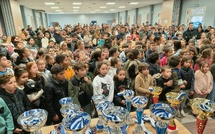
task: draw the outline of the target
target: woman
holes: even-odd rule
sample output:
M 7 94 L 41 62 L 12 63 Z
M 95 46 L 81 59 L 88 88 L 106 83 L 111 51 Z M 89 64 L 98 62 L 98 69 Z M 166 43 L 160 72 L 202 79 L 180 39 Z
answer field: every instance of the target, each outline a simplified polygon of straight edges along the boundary
M 71 51 L 69 50 L 68 49 L 67 43 L 64 41 L 63 40 L 60 44 L 60 49 L 59 54 L 64 54 L 68 55 L 71 59 L 73 59 L 73 55 Z
M 50 32 L 49 31 L 45 31 L 44 34 L 44 38 L 42 38 L 41 43 L 42 41 L 42 46 L 43 48 L 47 48 L 48 45 L 50 40 L 54 41 L 55 43 L 55 38 L 52 37 Z

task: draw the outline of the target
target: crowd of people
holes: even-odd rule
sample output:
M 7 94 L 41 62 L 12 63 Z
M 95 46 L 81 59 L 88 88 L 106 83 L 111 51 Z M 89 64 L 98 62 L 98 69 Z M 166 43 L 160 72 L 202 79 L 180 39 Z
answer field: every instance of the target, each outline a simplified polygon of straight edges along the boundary
M 215 101 L 215 89 L 214 85 L 215 77 L 215 29 L 210 26 L 204 30 L 201 24 L 195 29 L 191 21 L 186 29 L 184 25 L 176 26 L 173 21 L 170 27 L 163 27 L 158 24 L 151 25 L 147 22 L 140 25 L 136 24 L 131 26 L 127 24 L 117 24 L 115 19 L 111 25 L 103 23 L 101 26 L 83 24 L 85 25 L 78 24 L 73 26 L 69 25 L 62 27 L 57 23 L 49 28 L 39 28 L 34 31 L 30 25 L 23 29 L 20 35 L 9 36 L 3 35 L 0 38 L 1 45 L 0 51 L 0 125 L 1 123 L 0 133 L 10 132 L 19 133 L 26 133 L 20 127 L 17 122 L 18 116 L 29 109 L 39 108 L 46 109 L 48 113 L 47 125 L 60 123 L 63 117 L 60 112 L 60 108 L 59 99 L 66 97 L 72 97 L 74 103 L 80 105 L 82 110 L 88 112 L 92 117 L 95 110 L 92 104 L 91 97 L 98 94 L 103 94 L 107 100 L 112 102 L 117 106 L 125 107 L 125 99 L 116 95 L 118 93 L 128 89 L 134 90 L 136 96 L 146 96 L 149 100 L 149 106 L 152 102 L 152 96 L 149 87 L 153 86 L 157 86 L 163 89 L 159 97 L 159 102 L 168 103 L 165 94 L 169 92 L 186 92 L 185 98 L 179 107 L 176 115 L 179 119 L 187 115 L 183 112 L 186 107 L 188 98 L 205 98 Z

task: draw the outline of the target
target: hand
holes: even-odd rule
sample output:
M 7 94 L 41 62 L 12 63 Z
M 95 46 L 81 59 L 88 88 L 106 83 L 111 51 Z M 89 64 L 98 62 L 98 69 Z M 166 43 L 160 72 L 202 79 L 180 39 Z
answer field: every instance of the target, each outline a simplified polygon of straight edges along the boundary
M 181 85 L 180 88 L 185 88 L 185 85 Z
M 122 99 L 121 104 L 125 105 L 125 100 L 123 100 Z
M 205 90 L 203 90 L 201 91 L 202 95 L 206 95 L 207 93 L 207 91 Z
M 149 98 L 150 94 L 146 94 L 145 97 Z
M 81 107 L 80 110 L 80 111 L 84 111 Z
M 194 91 L 192 90 L 188 93 L 191 95 L 195 94 L 194 93 Z
M 84 80 L 87 84 L 89 81 L 89 80 L 85 75 Z
M 13 132 L 17 134 L 20 134 L 22 131 L 22 129 L 16 128 Z
M 174 81 L 170 80 L 167 82 L 167 86 L 169 87 L 172 86 L 173 82 Z
M 184 85 L 187 85 L 187 81 L 185 80 L 183 81 Z
M 59 119 L 59 118 L 57 114 L 53 117 L 53 121 L 58 121 Z

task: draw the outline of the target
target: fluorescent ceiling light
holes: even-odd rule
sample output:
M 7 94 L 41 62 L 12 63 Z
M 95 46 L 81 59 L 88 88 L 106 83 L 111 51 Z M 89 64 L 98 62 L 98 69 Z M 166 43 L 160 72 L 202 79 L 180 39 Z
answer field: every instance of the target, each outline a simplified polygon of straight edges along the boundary
M 74 7 L 72 8 L 78 9 L 81 7 Z
M 109 5 L 114 5 L 116 3 L 110 2 L 105 4 Z
M 131 2 L 128 4 L 132 5 L 136 5 L 140 3 L 136 2 Z
M 104 13 L 108 13 L 108 11 L 104 11 Z
M 102 6 L 99 8 L 106 8 L 106 6 Z
M 56 10 L 57 12 L 61 12 L 63 10 Z
M 61 14 L 65 12 L 57 12 Z
M 110 9 L 110 11 L 115 11 L 117 9 Z
M 119 8 L 125 8 L 127 6 L 119 6 Z
M 93 11 L 100 11 L 100 9 L 96 9 Z
M 73 5 L 81 5 L 83 3 L 80 3 L 74 2 Z
M 78 10 L 72 10 L 75 12 L 80 11 Z
M 93 13 L 97 13 L 94 11 L 90 12 Z
M 50 7 L 53 9 L 59 9 L 59 7 Z
M 48 2 L 43 4 L 48 5 L 55 5 L 55 3 L 49 2 L 51 3 Z

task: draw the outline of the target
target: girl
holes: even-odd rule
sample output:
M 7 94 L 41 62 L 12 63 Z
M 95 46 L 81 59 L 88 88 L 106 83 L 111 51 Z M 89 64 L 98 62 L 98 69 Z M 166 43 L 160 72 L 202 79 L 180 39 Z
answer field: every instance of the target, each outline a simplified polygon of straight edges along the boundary
M 16 78 L 17 86 L 18 89 L 23 90 L 24 88 L 24 84 L 27 82 L 28 78 L 28 72 L 26 68 L 27 67 L 20 67 L 18 66 L 14 68 L 14 74 Z
M 55 53 L 54 48 L 48 48 L 48 54 L 54 57 L 55 57 Z
M 95 76 L 96 76 L 93 81 L 93 94 L 95 95 L 99 94 L 103 94 L 105 97 L 105 99 L 111 102 L 113 101 L 114 91 L 114 83 L 112 78 L 108 75 L 107 74 L 108 71 L 107 70 L 108 67 L 106 63 L 102 61 L 97 64 L 97 66 Z
M 173 52 L 171 48 L 170 47 L 166 45 L 165 47 L 164 45 L 162 52 L 163 50 L 163 55 L 164 55 L 162 59 L 161 60 L 161 66 L 166 66 L 167 65 L 167 61 L 168 57 L 171 57 Z
M 31 102 L 32 108 L 41 108 L 43 105 L 43 103 L 41 103 L 43 99 L 43 95 L 42 97 L 44 86 L 45 88 L 45 82 L 43 77 L 39 75 L 38 70 L 37 64 L 34 62 L 30 62 L 26 65 L 27 69 L 27 70 L 29 74 L 29 80 L 28 80 L 24 89 L 24 90 L 28 97 Z
M 55 61 L 54 57 L 51 55 L 46 55 L 46 60 L 45 58 L 47 65 L 46 66 L 47 70 L 51 71 L 52 66 L 54 65 Z
M 76 45 L 75 46 L 73 54 L 75 56 L 77 56 L 80 51 L 84 51 L 84 53 L 85 53 L 87 57 L 89 57 L 89 53 L 85 50 L 85 46 L 83 41 L 78 41 Z
M 173 42 L 174 44 L 174 52 L 173 56 L 179 56 L 180 54 L 181 49 L 182 51 L 181 46 L 181 42 L 177 40 Z
M 192 66 L 192 61 L 191 57 L 187 56 L 185 57 L 183 57 L 181 61 L 181 67 L 180 69 L 181 77 L 185 84 L 185 88 L 181 88 L 182 91 L 185 92 L 186 92 L 186 94 L 184 98 L 184 99 L 180 105 L 180 114 L 183 116 L 185 116 L 184 110 L 183 109 L 185 108 L 185 104 L 190 93 L 191 96 L 194 92 L 194 72 L 192 68 L 189 66 Z
M 181 42 L 181 49 L 186 49 L 186 40 L 183 39 L 179 42 Z
M 0 92 L 0 97 L 4 100 L 8 107 L 11 112 L 13 118 L 14 128 L 14 133 L 22 133 L 22 130 L 20 126 L 17 121 L 18 117 L 24 112 L 30 109 L 30 102 L 28 98 L 23 91 L 20 90 L 16 88 L 17 84 L 16 83 L 16 78 L 11 74 L 7 74 L 5 75 L 1 75 L 0 78 L 0 87 L 1 85 Z
M 131 31 L 131 35 L 130 36 L 131 40 L 140 39 L 140 37 L 138 33 L 137 34 L 137 29 L 132 29 Z
M 196 64 L 194 66 L 194 70 L 195 72 L 200 69 L 200 65 L 199 67 L 200 62 L 204 61 L 208 63 L 209 67 L 211 66 L 212 60 L 212 52 L 213 52 L 211 48 L 208 48 L 202 51 L 202 56 L 201 56 L 196 60 Z
M 43 75 L 43 77 L 46 83 L 47 81 L 48 83 L 49 78 L 51 78 L 51 74 L 50 71 L 45 68 L 46 66 L 46 62 L 44 60 L 40 59 L 39 58 L 36 62 L 38 68 L 38 72 L 42 77 Z
M 37 55 L 39 49 L 35 44 L 34 37 L 33 39 L 32 37 L 28 39 L 28 45 L 27 46 L 30 51 L 32 55 L 32 59 L 35 59 Z
M 119 97 L 117 94 L 118 93 L 124 91 L 124 90 L 129 87 L 127 87 L 128 81 L 126 77 L 126 70 L 122 67 L 118 67 L 120 68 L 117 68 L 115 77 L 114 78 L 114 103 L 116 106 L 120 106 L 125 107 L 125 98 L 122 96 Z
M 29 56 L 31 55 L 29 49 L 25 47 L 23 48 L 17 50 L 17 51 L 19 55 L 16 60 L 16 63 L 15 63 L 18 67 L 20 64 L 24 64 L 25 65 L 29 62 L 34 61 L 30 59 Z
M 116 72 L 117 68 L 121 67 L 121 62 L 119 58 L 114 57 L 114 58 L 111 59 L 110 64 L 110 70 L 108 71 L 108 75 L 110 75 L 113 79 L 114 77 L 116 74 Z
M 44 38 L 42 38 L 41 43 L 42 41 L 42 46 L 43 48 L 47 48 L 48 45 L 50 40 L 54 41 L 55 43 L 55 38 L 52 37 L 50 32 L 49 31 L 45 31 L 44 34 Z
M 37 59 L 44 59 L 45 61 L 46 56 L 45 51 L 41 50 L 39 50 L 37 54 Z
M 207 99 L 214 101 L 215 101 L 215 51 L 213 54 L 213 60 L 210 71 L 211 71 L 213 78 L 213 88 L 211 92 L 207 97 Z
M 207 62 L 203 61 L 200 64 L 200 70 L 197 70 L 195 73 L 195 82 L 194 87 L 195 91 L 194 94 L 194 98 L 206 98 L 207 95 L 212 91 L 213 87 L 213 77 L 210 71 L 209 70 L 209 64 Z
M 99 38 L 98 47 L 100 47 L 102 45 L 104 45 L 105 41 L 108 37 L 109 36 L 105 33 L 103 34 L 102 35 L 100 39 Z

